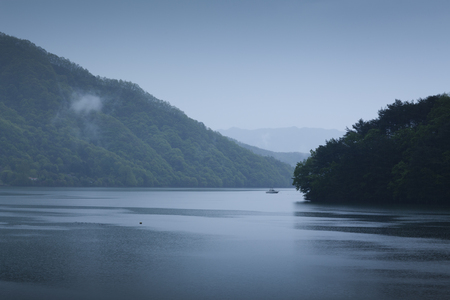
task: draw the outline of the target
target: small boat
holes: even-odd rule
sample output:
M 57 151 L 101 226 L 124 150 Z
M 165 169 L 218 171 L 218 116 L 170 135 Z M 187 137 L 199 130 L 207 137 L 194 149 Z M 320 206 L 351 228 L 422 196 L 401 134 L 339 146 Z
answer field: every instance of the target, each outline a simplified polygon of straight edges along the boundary
M 275 190 L 272 188 L 271 188 L 267 191 L 266 192 L 266 193 L 273 194 L 275 194 L 279 192 L 280 191 Z

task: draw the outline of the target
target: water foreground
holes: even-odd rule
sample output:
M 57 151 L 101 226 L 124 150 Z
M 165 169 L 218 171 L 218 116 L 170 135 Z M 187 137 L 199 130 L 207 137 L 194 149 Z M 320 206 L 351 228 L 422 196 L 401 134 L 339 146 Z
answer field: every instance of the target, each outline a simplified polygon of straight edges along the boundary
M 302 196 L 293 189 L 282 189 L 278 195 L 266 194 L 264 190 L 225 189 L 115 189 L 14 188 L 0 188 L 0 299 L 445 299 L 450 293 L 450 210 L 434 208 L 425 210 L 411 207 L 376 207 L 319 205 L 302 202 Z

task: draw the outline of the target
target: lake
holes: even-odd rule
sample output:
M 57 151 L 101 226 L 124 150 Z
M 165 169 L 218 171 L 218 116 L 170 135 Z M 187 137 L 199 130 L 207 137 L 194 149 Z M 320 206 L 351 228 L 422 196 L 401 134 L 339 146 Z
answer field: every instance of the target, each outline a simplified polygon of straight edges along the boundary
M 327 205 L 312 204 L 304 201 L 302 195 L 294 189 L 281 189 L 279 194 L 267 194 L 261 189 L 184 189 L 94 188 L 24 188 L 2 187 L 0 191 L 0 299 L 301 299 L 448 299 L 450 292 L 450 210 L 435 208 Z

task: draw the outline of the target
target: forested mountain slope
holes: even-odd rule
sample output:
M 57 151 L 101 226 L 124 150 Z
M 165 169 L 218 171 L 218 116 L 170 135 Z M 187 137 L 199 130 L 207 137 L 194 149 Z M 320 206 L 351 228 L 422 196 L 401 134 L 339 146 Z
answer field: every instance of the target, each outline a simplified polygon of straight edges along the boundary
M 341 139 L 331 139 L 325 145 L 317 148 L 306 161 L 298 163 L 294 173 L 294 185 L 304 193 L 307 199 L 319 202 L 395 203 L 434 204 L 450 205 L 450 98 L 446 93 L 411 102 L 397 101 L 378 112 L 379 118 L 369 121 L 360 120 Z
M 293 168 L 272 158 L 261 157 L 237 145 L 221 135 L 209 129 L 202 123 L 189 118 L 183 112 L 166 102 L 157 99 L 133 83 L 94 76 L 80 66 L 65 59 L 49 53 L 27 41 L 0 33 L 0 184 L 18 185 L 71 186 L 137 186 L 160 187 L 291 187 Z

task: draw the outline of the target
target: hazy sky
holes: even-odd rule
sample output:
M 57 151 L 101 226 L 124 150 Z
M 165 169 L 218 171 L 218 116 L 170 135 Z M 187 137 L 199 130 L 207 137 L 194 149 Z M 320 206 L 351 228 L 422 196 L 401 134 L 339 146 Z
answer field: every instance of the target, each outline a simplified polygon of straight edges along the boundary
M 229 1 L 163 0 L 159 1 L 33 0 L 0 0 L 0 31 L 22 39 L 26 39 L 54 54 L 67 58 L 99 76 L 134 82 L 151 94 L 176 106 L 192 118 L 215 130 L 236 127 L 247 129 L 291 127 L 313 127 L 344 130 L 361 118 L 365 120 L 376 118 L 378 110 L 397 99 L 409 101 L 450 91 L 450 0 L 361 0 Z

